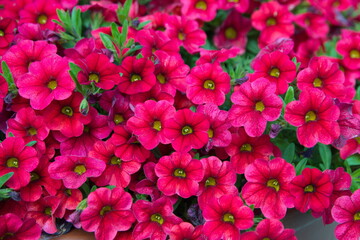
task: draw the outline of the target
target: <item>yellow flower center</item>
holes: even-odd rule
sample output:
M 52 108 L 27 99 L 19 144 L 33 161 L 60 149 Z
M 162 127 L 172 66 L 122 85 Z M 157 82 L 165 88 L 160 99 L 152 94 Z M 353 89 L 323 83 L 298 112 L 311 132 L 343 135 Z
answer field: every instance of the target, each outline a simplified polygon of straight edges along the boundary
M 359 145 L 360 143 L 360 137 L 355 137 L 355 141 L 356 140 Z
M 17 158 L 13 157 L 12 157 L 6 160 L 8 161 L 6 163 L 7 167 L 11 168 L 12 167 L 18 168 L 19 166 L 19 162 Z
M 91 82 L 93 82 L 98 83 L 99 81 L 99 75 L 95 73 L 90 73 L 92 74 L 89 74 L 88 80 Z
M 202 10 L 206 10 L 207 9 L 207 5 L 205 1 L 198 1 L 195 6 L 195 8 Z
M 85 173 L 86 171 L 86 167 L 83 165 L 78 165 L 74 168 L 74 172 L 78 174 L 79 175 L 81 175 Z
M 277 191 L 279 191 L 280 187 L 279 183 L 276 179 L 272 179 L 267 181 L 267 186 L 273 188 Z
M 209 138 L 213 138 L 214 134 L 214 132 L 211 128 L 210 130 L 209 128 L 208 133 Z
M 236 3 L 240 1 L 238 0 L 227 0 L 227 2 L 232 2 Z
M 215 83 L 211 80 L 206 80 L 203 85 L 204 88 L 207 89 L 214 90 L 215 88 Z
M 72 116 L 73 115 L 73 111 L 71 107 L 70 106 L 66 106 L 62 108 L 61 111 L 62 113 L 68 116 Z
M 313 86 L 316 87 L 322 87 L 322 83 L 323 83 L 321 79 L 319 78 L 315 78 L 314 83 L 313 81 Z
M 175 176 L 181 178 L 185 178 L 186 176 L 186 174 L 184 170 L 179 168 L 177 168 L 176 170 L 175 168 L 174 175 Z
M 237 35 L 237 32 L 236 31 L 233 27 L 229 27 L 225 29 L 225 35 L 226 39 L 230 39 L 231 40 L 236 39 Z
M 114 156 L 110 159 L 110 163 L 113 165 L 121 165 L 121 161 L 122 163 L 121 159 L 115 156 Z
M 38 16 L 37 21 L 39 24 L 46 24 L 48 19 L 48 17 L 46 15 L 42 14 Z
M 271 17 L 267 19 L 266 24 L 268 26 L 273 26 L 277 24 L 275 23 L 277 23 L 275 18 L 273 17 Z
M 41 178 L 40 177 L 37 173 L 34 172 L 31 172 L 30 175 L 31 178 L 30 181 L 35 181 Z
M 108 212 L 112 210 L 113 209 L 109 206 L 104 206 L 100 211 L 100 215 L 103 216 Z
M 153 129 L 157 130 L 158 131 L 162 130 L 161 129 L 161 122 L 159 121 L 154 121 L 153 125 Z
M 0 30 L 0 37 L 3 37 L 5 34 L 3 30 Z
M 227 214 L 224 214 L 223 219 L 224 222 L 234 223 L 235 221 L 235 219 L 233 215 L 229 213 L 225 213 Z
M 124 120 L 123 116 L 119 114 L 115 114 L 113 120 L 116 125 L 117 125 L 124 121 Z
M 252 150 L 252 146 L 249 144 L 243 144 L 241 147 L 241 151 L 251 152 Z
M 270 240 L 272 239 L 265 237 L 267 238 L 263 238 L 262 240 Z
M 307 185 L 304 189 L 304 192 L 309 193 L 315 192 L 314 191 L 314 186 L 310 184 L 311 185 Z
M 355 49 L 354 49 L 350 51 L 350 58 L 360 58 L 360 51 Z
M 280 75 L 280 70 L 278 68 L 274 67 L 275 68 L 272 68 L 270 72 L 270 76 L 278 78 Z
M 193 129 L 189 126 L 184 126 L 182 129 L 182 135 L 187 135 L 193 133 Z
M 160 73 L 160 75 L 159 73 L 156 77 L 158 81 L 162 84 L 165 84 L 166 82 L 165 76 L 164 75 Z
M 185 39 L 185 34 L 183 32 L 179 32 L 178 34 L 178 38 L 181 42 L 182 41 Z
M 52 211 L 51 207 L 46 207 L 44 211 L 45 214 L 51 216 L 52 215 Z
M 216 181 L 213 177 L 209 177 L 205 182 L 205 186 L 207 187 L 208 186 L 215 186 L 216 185 Z
M 52 90 L 56 89 L 57 85 L 57 82 L 55 80 L 51 80 L 53 81 L 48 82 L 47 87 Z
M 255 106 L 255 110 L 262 112 L 265 108 L 265 107 L 262 101 L 257 101 L 259 102 L 256 102 Z
M 355 213 L 354 217 L 354 221 L 359 221 L 360 219 L 360 212 L 356 212 L 358 213 Z
M 71 189 L 66 189 L 65 192 L 67 195 L 67 196 L 71 196 L 72 194 L 72 193 Z
M 137 74 L 133 74 L 131 77 L 131 82 L 134 82 L 142 80 L 141 76 Z
M 160 214 L 152 214 L 151 217 L 151 221 L 159 223 L 161 226 L 164 222 L 164 220 Z
M 317 117 L 317 116 L 314 111 L 310 111 L 306 113 L 305 117 L 305 121 L 307 122 L 312 121 L 316 121 Z
M 31 127 L 27 130 L 28 135 L 33 136 L 37 134 L 37 130 L 35 128 Z
M 1 236 L 0 235 L 0 240 L 12 239 L 14 235 L 14 233 L 6 232 L 8 233 L 6 233 Z

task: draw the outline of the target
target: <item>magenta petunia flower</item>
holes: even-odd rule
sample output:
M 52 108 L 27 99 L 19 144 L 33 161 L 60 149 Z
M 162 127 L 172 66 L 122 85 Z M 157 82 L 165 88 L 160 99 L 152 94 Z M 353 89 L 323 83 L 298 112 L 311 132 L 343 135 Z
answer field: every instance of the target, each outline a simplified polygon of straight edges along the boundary
M 192 54 L 200 51 L 200 47 L 206 43 L 206 35 L 204 31 L 200 28 L 198 23 L 194 20 L 189 19 L 185 16 L 172 15 L 167 18 L 167 22 L 165 24 L 166 29 L 165 32 L 172 40 L 176 40 L 179 46 L 183 46 L 188 52 Z
M 295 197 L 295 203 L 294 201 L 295 208 L 304 213 L 310 209 L 315 212 L 321 212 L 325 210 L 329 206 L 330 202 L 330 197 L 332 193 L 333 189 L 333 185 L 328 174 L 322 173 L 319 169 L 313 168 L 305 168 L 300 175 L 295 177 L 291 182 L 290 190 L 291 194 Z
M 3 78 L 0 74 L 0 111 L 4 110 L 3 109 L 4 98 L 7 96 L 8 90 L 8 85 L 5 79 L 6 78 Z
M 210 63 L 206 63 L 192 68 L 189 74 L 186 78 L 186 81 L 188 85 L 186 91 L 187 96 L 194 104 L 213 103 L 219 106 L 223 104 L 225 100 L 225 96 L 230 90 L 230 76 L 225 72 L 221 68 L 220 64 L 216 63 L 212 64 Z
M 75 60 L 75 61 L 82 70 L 78 74 L 78 80 L 80 84 L 89 84 L 93 83 L 96 86 L 102 89 L 108 90 L 113 88 L 115 84 L 119 84 L 120 78 L 119 71 L 120 73 L 120 68 L 114 64 L 110 62 L 110 59 L 104 54 L 95 53 L 91 53 L 83 59 Z
M 15 174 L 4 184 L 9 187 L 17 190 L 25 186 L 29 183 L 31 178 L 30 173 L 32 171 L 38 166 L 39 162 L 36 150 L 32 147 L 26 146 L 24 145 L 26 144 L 22 138 L 18 137 L 9 137 L 0 143 L 0 176 L 12 172 Z
M 326 95 L 335 98 L 343 98 L 345 94 L 344 82 L 345 80 L 344 73 L 340 70 L 339 65 L 327 57 L 313 57 L 310 61 L 308 67 L 299 72 L 297 76 L 297 85 L 300 90 L 310 89 L 310 91 L 315 88 L 322 90 Z
M 343 196 L 337 199 L 332 209 L 332 215 L 336 222 L 341 223 L 335 227 L 335 235 L 337 239 L 342 240 L 356 240 L 360 238 L 360 190 L 356 190 L 351 196 Z
M 182 240 L 186 239 L 191 240 L 202 240 L 206 237 L 202 234 L 202 227 L 201 225 L 194 227 L 191 223 L 185 222 L 183 222 L 177 225 L 174 225 L 171 229 L 170 235 L 170 239 L 175 240 Z
M 283 94 L 287 91 L 289 83 L 293 82 L 296 77 L 296 65 L 292 62 L 287 54 L 281 51 L 276 50 L 271 52 L 266 53 L 266 52 L 261 55 L 257 57 L 252 61 L 251 65 L 254 70 L 254 73 L 250 74 L 250 80 L 254 81 L 262 77 L 268 79 L 272 84 L 276 86 L 276 94 Z
M 242 240 L 243 239 L 250 240 L 262 240 L 266 239 L 277 240 L 297 240 L 294 229 L 284 229 L 283 223 L 276 219 L 263 219 L 257 226 L 255 231 L 247 232 L 241 235 Z
M 64 100 L 58 101 L 54 101 L 46 108 L 41 112 L 44 118 L 45 122 L 47 126 L 50 130 L 58 130 L 67 137 L 75 137 L 79 136 L 83 133 L 84 129 L 84 124 L 89 123 L 91 119 L 91 115 L 84 116 L 80 111 L 80 104 L 83 98 L 82 93 L 74 92 L 70 97 Z
M 219 0 L 219 9 L 227 10 L 230 9 L 234 8 L 237 12 L 243 13 L 247 11 L 249 7 L 250 3 L 250 1 L 248 0 L 238 0 L 234 1 L 230 0 Z
M 339 41 L 337 42 L 336 49 L 338 53 L 343 56 L 343 60 L 342 62 L 344 66 L 352 70 L 358 70 L 360 67 L 360 36 L 347 36 L 345 39 L 344 37 Z
M 62 187 L 57 193 L 56 197 L 60 199 L 59 207 L 57 209 L 55 213 L 56 214 L 63 217 L 67 217 L 68 210 L 76 210 L 76 209 L 79 204 L 83 199 L 83 197 L 82 192 L 78 189 L 68 189 L 64 187 Z
M 81 225 L 85 231 L 91 232 L 95 232 L 96 239 L 103 240 L 110 240 L 114 239 L 118 231 L 125 231 L 131 228 L 132 224 L 135 222 L 135 218 L 131 210 L 132 203 L 132 199 L 131 195 L 123 190 L 123 188 L 115 188 L 112 190 L 105 188 L 100 188 L 89 194 L 86 208 L 81 212 L 80 219 Z
M 265 217 L 273 219 L 281 219 L 285 217 L 287 209 L 294 207 L 294 198 L 290 192 L 290 182 L 296 176 L 294 166 L 287 162 L 281 158 L 275 158 L 269 161 L 262 159 L 257 159 L 245 169 L 245 177 L 247 181 L 243 187 L 241 194 L 248 205 L 253 204 L 255 208 L 260 208 Z
M 145 58 L 138 59 L 134 56 L 129 56 L 124 59 L 121 65 L 119 70 L 120 78 L 118 86 L 118 90 L 123 93 L 129 94 L 129 95 L 148 91 L 155 85 L 156 79 L 154 73 L 155 68 L 153 62 Z
M 165 121 L 173 117 L 176 111 L 174 107 L 168 102 L 163 100 L 156 102 L 152 100 L 147 101 L 136 105 L 135 110 L 135 115 L 127 121 L 127 126 L 134 134 L 138 136 L 139 141 L 145 148 L 149 150 L 153 149 L 160 143 L 164 144 L 168 144 L 172 142 L 164 135 L 164 130 L 163 125 Z
M 139 200 L 135 203 L 134 203 L 132 208 L 135 216 L 138 222 L 135 227 L 133 232 L 133 236 L 135 240 L 139 240 L 143 239 L 150 238 L 150 240 L 165 240 L 167 235 L 170 233 L 173 226 L 182 222 L 181 218 L 178 217 L 173 214 L 173 207 L 168 197 L 163 197 L 153 202 L 149 202 L 144 200 Z
M 249 164 L 253 163 L 255 159 L 259 158 L 268 159 L 270 155 L 274 155 L 274 145 L 270 141 L 270 137 L 267 135 L 263 135 L 259 137 L 250 137 L 246 134 L 245 129 L 241 127 L 236 130 L 232 135 L 232 140 L 230 144 L 225 148 L 226 152 L 230 157 L 230 161 L 235 169 L 236 173 L 240 174 L 244 173 L 246 168 Z
M 188 109 L 183 109 L 176 112 L 173 118 L 169 119 L 164 122 L 164 135 L 172 141 L 172 145 L 175 150 L 181 152 L 187 152 L 193 148 L 198 149 L 204 146 L 208 141 L 208 137 L 209 123 L 205 115 L 199 113 L 195 113 Z
M 16 21 L 14 19 L 8 18 L 2 18 L 0 21 L 0 49 L 6 49 L 11 44 L 14 39 L 15 34 L 15 29 L 17 25 Z
M 40 239 L 41 233 L 41 227 L 36 223 L 34 219 L 25 219 L 23 220 L 18 216 L 12 213 L 7 213 L 7 214 L 0 216 L 0 222 L 2 223 L 0 226 L 0 239 L 17 239 L 21 240 Z
M 254 214 L 250 208 L 244 205 L 240 197 L 231 195 L 224 195 L 219 198 L 213 198 L 209 201 L 207 205 L 203 207 L 203 215 L 206 221 L 203 227 L 203 233 L 207 236 L 209 240 L 228 239 L 240 239 L 240 230 L 244 230 L 250 228 L 253 224 Z
M 206 105 L 201 105 L 197 107 L 197 112 L 205 114 L 207 116 L 210 123 L 210 127 L 208 131 L 209 138 L 209 142 L 206 146 L 206 150 L 210 150 L 213 147 L 226 147 L 230 144 L 231 140 L 231 134 L 229 130 L 227 130 L 231 127 L 231 123 L 228 120 L 228 112 L 220 109 L 214 104 L 204 104 Z
M 243 126 L 247 134 L 252 137 L 261 136 L 264 132 L 268 121 L 273 121 L 279 118 L 283 104 L 282 99 L 275 94 L 276 88 L 266 78 L 260 78 L 252 82 L 245 82 L 231 95 L 231 101 L 234 103 L 229 111 L 229 115 L 228 119 L 231 121 L 233 126 L 238 127 Z
M 53 100 L 63 100 L 71 96 L 72 92 L 75 88 L 75 84 L 68 73 L 69 68 L 68 61 L 57 55 L 53 55 L 30 65 L 29 72 L 23 75 L 18 79 L 16 84 L 19 89 L 20 96 L 30 100 L 30 105 L 36 110 L 42 110 L 48 106 Z
M 324 92 L 318 89 L 313 89 L 311 90 L 306 90 L 300 93 L 299 101 L 294 101 L 287 104 L 284 117 L 287 122 L 299 128 L 297 130 L 297 137 L 300 143 L 301 144 L 306 147 L 313 147 L 318 142 L 325 144 L 329 144 L 331 143 L 340 136 L 340 128 L 337 122 L 340 114 L 340 110 L 335 104 L 332 98 L 324 94 Z
M 8 65 L 13 75 L 16 84 L 17 79 L 22 75 L 28 72 L 30 66 L 32 62 L 39 61 L 49 56 L 56 54 L 57 50 L 56 46 L 52 44 L 49 44 L 45 41 L 38 41 L 24 40 L 19 42 L 15 45 L 11 47 L 4 55 L 2 60 L 4 60 Z
M 115 147 L 113 144 L 106 141 L 99 141 L 94 144 L 93 150 L 89 152 L 88 156 L 102 161 L 107 165 L 104 171 L 100 176 L 95 178 L 90 179 L 98 186 L 114 185 L 115 186 L 124 188 L 128 186 L 130 182 L 131 178 L 131 174 L 133 174 L 139 170 L 142 165 L 136 161 L 132 160 L 125 161 L 121 159 L 116 155 L 115 151 Z
M 181 0 L 182 7 L 181 10 L 182 15 L 187 16 L 188 19 L 194 19 L 201 20 L 205 22 L 208 22 L 214 19 L 216 15 L 216 11 L 218 7 L 218 4 L 216 0 Z
M 202 164 L 204 169 L 204 176 L 199 185 L 198 202 L 200 207 L 203 208 L 208 202 L 212 198 L 216 197 L 217 198 L 227 194 L 238 195 L 238 191 L 235 186 L 236 178 L 236 173 L 231 163 L 227 161 L 222 161 L 214 156 L 209 156 L 211 157 L 201 159 Z
M 65 186 L 70 189 L 74 189 L 78 188 L 86 181 L 88 177 L 96 177 L 100 176 L 105 169 L 106 165 L 103 161 L 95 159 L 89 157 L 67 156 L 55 156 L 55 161 L 50 164 L 48 169 L 49 173 L 52 178 L 62 180 Z
M 155 172 L 158 177 L 157 185 L 160 191 L 162 191 L 165 195 L 170 196 L 176 194 L 184 198 L 188 198 L 197 194 L 199 189 L 199 183 L 202 179 L 204 175 L 203 165 L 199 160 L 193 159 L 190 154 L 186 153 L 182 153 L 174 152 L 169 156 L 165 156 L 161 157 L 155 167 Z

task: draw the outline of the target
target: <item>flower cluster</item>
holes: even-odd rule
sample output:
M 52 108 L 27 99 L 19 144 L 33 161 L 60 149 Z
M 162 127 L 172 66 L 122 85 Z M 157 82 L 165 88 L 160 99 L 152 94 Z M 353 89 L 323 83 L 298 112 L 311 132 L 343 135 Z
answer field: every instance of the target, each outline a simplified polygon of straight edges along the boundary
M 295 230 L 287 228 L 284 219 L 292 207 L 301 214 L 309 212 L 316 218 L 322 218 L 324 224 L 338 222 L 334 235 L 341 240 L 358 240 L 360 235 L 360 5 L 357 0 L 307 0 L 276 0 L 268 1 L 246 0 L 118 0 L 83 1 L 73 0 L 0 0 L 0 211 L 0 239 L 39 239 L 41 235 L 60 235 L 74 227 L 94 234 L 97 240 L 122 239 L 210 239 L 297 240 Z

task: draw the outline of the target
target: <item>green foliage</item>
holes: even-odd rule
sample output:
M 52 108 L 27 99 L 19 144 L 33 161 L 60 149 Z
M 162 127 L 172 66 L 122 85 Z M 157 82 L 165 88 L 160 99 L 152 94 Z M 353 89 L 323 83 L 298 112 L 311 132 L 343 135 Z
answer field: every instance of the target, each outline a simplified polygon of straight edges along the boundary
M 29 147 L 33 146 L 38 142 L 36 141 L 32 141 L 28 142 L 25 146 L 29 146 Z
M 116 12 L 117 14 L 118 19 L 120 23 L 121 25 L 122 23 L 122 26 L 126 19 L 127 20 L 130 9 L 132 4 L 132 0 L 126 0 L 123 6 L 119 6 L 119 7 Z
M 78 8 L 74 8 L 71 12 L 60 9 L 56 10 L 58 17 L 60 21 L 54 20 L 52 21 L 64 28 L 65 31 L 61 32 L 60 33 L 60 37 L 64 40 L 69 41 L 73 45 L 82 38 L 82 27 L 83 29 L 82 15 L 81 10 Z
M 330 169 L 332 157 L 332 155 L 330 146 L 319 143 L 318 145 L 319 147 L 319 151 L 322 162 L 320 165 L 320 168 L 323 170 Z
M 283 153 L 283 157 L 288 163 L 292 163 L 295 157 L 295 145 L 294 143 L 290 143 L 287 147 Z
M 14 172 L 10 172 L 6 174 L 5 174 L 0 177 L 0 189 L 14 174 Z
M 305 158 L 303 159 L 297 164 L 295 168 L 296 172 L 296 175 L 300 175 L 303 170 L 303 168 L 304 170 L 308 161 L 308 158 Z

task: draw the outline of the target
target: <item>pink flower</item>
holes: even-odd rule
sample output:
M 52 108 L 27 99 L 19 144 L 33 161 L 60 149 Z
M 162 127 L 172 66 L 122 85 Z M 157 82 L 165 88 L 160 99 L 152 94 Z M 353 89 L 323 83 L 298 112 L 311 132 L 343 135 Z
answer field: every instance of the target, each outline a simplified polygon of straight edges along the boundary
M 67 188 L 74 189 L 78 188 L 86 181 L 88 177 L 97 177 L 101 175 L 107 165 L 102 161 L 88 157 L 66 156 L 56 156 L 55 161 L 50 164 L 48 170 L 51 177 L 55 179 L 61 179 Z
M 249 229 L 253 224 L 254 214 L 250 208 L 244 205 L 240 197 L 231 195 L 224 195 L 219 198 L 212 198 L 203 208 L 203 215 L 206 221 L 203 227 L 203 233 L 207 236 L 209 240 L 228 239 L 240 239 L 240 230 Z
M 294 229 L 284 229 L 283 225 L 279 220 L 275 219 L 263 219 L 257 226 L 255 231 L 247 232 L 241 235 L 242 240 L 243 239 L 250 240 L 262 240 L 266 239 L 277 240 L 297 240 Z
M 242 189 L 242 196 L 248 205 L 254 204 L 255 208 L 260 208 L 265 217 L 273 219 L 281 219 L 285 217 L 287 209 L 294 207 L 294 199 L 290 192 L 290 182 L 295 176 L 295 169 L 292 165 L 281 158 L 275 158 L 269 161 L 262 159 L 257 159 L 245 169 L 245 177 L 247 182 Z
M 18 80 L 16 84 L 18 86 L 20 95 L 25 98 L 30 99 L 31 106 L 36 110 L 42 110 L 48 106 L 53 100 L 63 100 L 71 96 L 72 92 L 75 88 L 75 84 L 71 78 L 68 71 L 69 70 L 68 61 L 57 55 L 53 55 L 30 65 L 29 72 L 21 76 Z
M 210 21 L 214 19 L 216 15 L 216 11 L 218 6 L 218 4 L 216 0 L 181 0 L 182 6 L 181 11 L 182 9 L 182 15 L 187 16 L 187 18 L 192 19 L 198 19 L 206 22 Z
M 195 113 L 188 109 L 183 109 L 176 112 L 173 118 L 169 119 L 164 122 L 164 135 L 172 141 L 172 145 L 175 150 L 181 152 L 187 152 L 193 148 L 198 149 L 204 146 L 208 142 L 208 137 L 209 123 L 204 115 L 199 113 Z
M 199 192 L 198 203 L 202 209 L 213 197 L 218 198 L 224 195 L 228 194 L 237 195 L 239 190 L 235 187 L 236 177 L 236 173 L 231 163 L 227 161 L 222 161 L 215 156 L 211 156 L 207 158 L 203 158 L 200 160 L 203 166 L 204 170 L 204 176 L 199 185 Z
M 299 101 L 294 101 L 287 104 L 284 117 L 287 122 L 299 128 L 297 130 L 297 137 L 300 143 L 301 144 L 306 147 L 313 147 L 318 142 L 325 144 L 331 144 L 340 134 L 340 129 L 337 121 L 341 112 L 331 97 L 327 96 L 321 90 L 315 89 L 300 92 Z
M 169 156 L 165 156 L 161 157 L 155 167 L 155 173 L 159 178 L 157 184 L 159 190 L 163 192 L 165 195 L 170 196 L 176 194 L 184 198 L 188 198 L 197 194 L 199 189 L 199 183 L 202 179 L 204 175 L 204 172 L 202 164 L 199 160 L 192 159 L 190 154 L 186 153 L 182 153 L 174 152 Z
M 131 195 L 123 190 L 123 188 L 115 188 L 112 190 L 105 188 L 100 188 L 89 194 L 87 204 L 87 208 L 83 210 L 80 216 L 81 225 L 85 231 L 91 232 L 95 232 L 96 239 L 103 240 L 110 240 L 114 239 L 118 231 L 125 231 L 131 228 L 132 224 L 135 222 L 135 218 L 131 210 L 132 203 L 132 199 Z
M 329 206 L 330 202 L 330 197 L 332 193 L 333 189 L 333 184 L 331 183 L 329 175 L 322 173 L 319 169 L 313 168 L 305 168 L 300 175 L 295 177 L 291 182 L 290 192 L 295 198 L 295 208 L 304 213 L 310 209 L 316 212 L 321 212 L 325 210 Z
M 0 222 L 2 223 L 0 226 L 0 239 L 17 239 L 21 240 L 40 239 L 41 234 L 41 230 L 40 226 L 36 223 L 34 219 L 27 219 L 23 220 L 18 216 L 12 213 L 7 213 L 7 214 L 0 216 Z
M 223 104 L 225 100 L 225 96 L 230 90 L 230 78 L 228 74 L 222 70 L 220 64 L 216 63 L 212 64 L 210 63 L 206 63 L 195 67 L 191 69 L 190 73 L 186 79 L 187 84 L 186 95 L 194 104 L 213 103 L 219 106 Z
M 133 233 L 133 237 L 137 240 L 143 239 L 150 238 L 150 240 L 165 240 L 167 235 L 170 233 L 171 229 L 174 225 L 182 222 L 181 218 L 178 217 L 173 214 L 173 207 L 170 200 L 166 197 L 163 197 L 153 202 L 149 202 L 144 200 L 139 200 L 133 204 L 133 211 L 136 218 L 138 222 L 135 227 Z
M 163 125 L 165 121 L 173 117 L 175 113 L 175 108 L 168 102 L 163 100 L 156 102 L 152 100 L 149 100 L 144 103 L 140 103 L 136 105 L 135 110 L 135 115 L 127 121 L 127 126 L 134 134 L 138 136 L 139 141 L 146 149 L 150 150 L 155 148 L 159 143 L 165 144 L 172 143 L 164 134 L 164 130 Z
M 17 190 L 25 186 L 29 183 L 31 178 L 30 173 L 32 171 L 38 166 L 39 162 L 36 150 L 32 147 L 24 146 L 26 144 L 22 138 L 18 137 L 9 137 L 0 143 L 0 176 L 12 172 L 15 174 L 4 184 L 9 187 Z
M 204 235 L 202 233 L 202 225 L 195 227 L 191 224 L 187 222 L 183 222 L 177 225 L 174 225 L 171 229 L 170 235 L 170 239 L 175 240 L 182 240 L 186 239 L 191 240 L 200 240 L 204 239 Z
M 356 190 L 351 196 L 343 196 L 337 199 L 332 209 L 332 215 L 336 222 L 340 223 L 335 229 L 335 236 L 340 240 L 355 240 L 359 239 L 360 235 L 360 190 Z
M 247 134 L 252 137 L 261 136 L 264 132 L 268 121 L 273 121 L 279 118 L 283 104 L 282 100 L 275 93 L 276 89 L 266 78 L 261 78 L 252 82 L 248 82 L 241 84 L 237 91 L 232 94 L 231 99 L 234 104 L 229 111 L 229 120 L 231 121 L 233 126 L 238 127 L 243 126 Z

